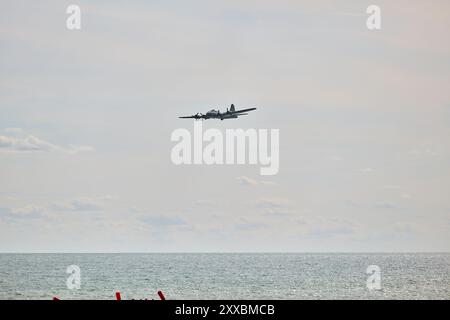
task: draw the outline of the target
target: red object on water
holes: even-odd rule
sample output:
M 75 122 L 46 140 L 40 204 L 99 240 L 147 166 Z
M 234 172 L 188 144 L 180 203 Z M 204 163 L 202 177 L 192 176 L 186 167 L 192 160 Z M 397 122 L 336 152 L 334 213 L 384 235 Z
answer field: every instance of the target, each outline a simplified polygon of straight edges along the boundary
M 165 300 L 165 297 L 163 293 L 161 292 L 163 291 L 158 291 L 157 293 L 161 300 Z
M 161 301 L 162 300 L 166 300 L 166 299 L 162 291 L 158 291 L 157 293 Z M 116 300 L 123 300 L 121 299 L 121 295 L 120 291 L 115 292 Z M 61 300 L 57 297 L 55 296 L 51 299 L 54 300 Z M 147 300 L 149 299 L 144 299 Z

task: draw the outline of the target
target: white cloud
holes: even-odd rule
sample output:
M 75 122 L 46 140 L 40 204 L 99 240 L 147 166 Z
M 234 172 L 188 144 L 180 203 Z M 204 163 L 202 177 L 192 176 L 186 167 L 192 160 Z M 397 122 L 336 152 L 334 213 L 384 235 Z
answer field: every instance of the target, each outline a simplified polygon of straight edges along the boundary
M 64 149 L 65 152 L 69 154 L 76 154 L 84 152 L 90 152 L 95 151 L 95 148 L 91 146 L 78 146 L 70 145 L 69 148 Z
M 440 152 L 437 151 L 433 149 L 427 148 L 424 149 L 416 148 L 411 150 L 408 153 L 413 156 L 427 156 L 436 157 L 440 156 Z
M 262 185 L 263 186 L 276 186 L 277 184 L 273 182 L 269 181 L 259 180 L 252 179 L 246 176 L 241 176 L 237 178 L 236 178 L 240 184 L 240 185 L 245 186 L 251 186 L 253 187 Z
M 59 146 L 31 135 L 26 136 L 28 137 L 23 138 L 19 138 L 8 136 L 0 136 L 0 151 L 15 152 L 61 152 L 69 154 L 76 154 L 81 152 L 92 151 L 95 149 L 89 146 L 75 146 L 71 145 L 67 148 Z
M 30 135 L 25 138 L 19 138 L 4 136 L 0 136 L 0 148 L 3 149 L 17 151 L 44 151 L 46 152 L 54 150 L 59 149 L 59 147 L 46 141 L 40 139 L 34 136 Z
M 5 218 L 9 220 L 18 220 L 33 219 L 37 219 L 42 218 L 44 214 L 45 208 L 38 206 L 32 205 L 28 205 L 23 207 L 17 208 L 0 208 L 0 218 Z

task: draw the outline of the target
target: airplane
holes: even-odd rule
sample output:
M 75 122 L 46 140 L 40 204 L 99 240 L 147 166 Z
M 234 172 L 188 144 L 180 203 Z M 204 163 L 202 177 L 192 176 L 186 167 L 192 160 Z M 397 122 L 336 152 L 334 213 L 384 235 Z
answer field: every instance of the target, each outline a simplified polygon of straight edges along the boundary
M 229 111 L 227 107 L 227 111 L 222 113 L 218 110 L 214 110 L 214 109 L 207 112 L 206 114 L 198 113 L 192 116 L 182 116 L 178 118 L 188 119 L 189 118 L 198 120 L 200 119 L 204 120 L 211 119 L 220 119 L 220 120 L 237 118 L 242 115 L 247 115 L 249 114 L 245 112 L 256 110 L 256 108 L 251 108 L 239 110 L 235 110 L 235 107 L 232 103 Z

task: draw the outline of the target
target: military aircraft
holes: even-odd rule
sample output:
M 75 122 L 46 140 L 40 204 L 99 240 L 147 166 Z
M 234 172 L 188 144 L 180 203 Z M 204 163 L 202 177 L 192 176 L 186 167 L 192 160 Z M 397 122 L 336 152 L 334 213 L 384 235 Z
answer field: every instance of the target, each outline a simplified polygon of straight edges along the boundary
M 206 114 L 198 113 L 192 116 L 182 116 L 178 118 L 189 119 L 194 119 L 198 120 L 200 119 L 204 120 L 211 119 L 220 119 L 220 120 L 237 118 L 242 115 L 246 115 L 249 113 L 245 113 L 251 111 L 256 110 L 256 108 L 251 108 L 239 110 L 235 110 L 235 106 L 232 103 L 229 111 L 227 107 L 227 111 L 222 113 L 218 110 L 214 110 L 214 109 L 207 112 Z

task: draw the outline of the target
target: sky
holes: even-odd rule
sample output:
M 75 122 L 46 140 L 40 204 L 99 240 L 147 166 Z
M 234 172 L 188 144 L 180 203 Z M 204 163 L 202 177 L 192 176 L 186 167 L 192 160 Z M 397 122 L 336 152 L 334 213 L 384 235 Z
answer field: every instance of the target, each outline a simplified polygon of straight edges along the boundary
M 205 1 L 38 1 L 5 0 L 0 2 L 0 252 L 357 252 L 450 251 L 450 41 L 450 1 L 380 1 L 261 1 L 251 0 Z M 171 132 L 181 127 L 193 132 L 193 121 L 177 117 L 215 109 L 225 110 L 232 103 L 239 107 L 258 107 L 256 111 L 237 120 L 203 122 L 204 129 L 215 128 L 223 131 L 234 128 L 280 129 L 280 167 L 277 175 L 261 176 L 257 165 L 174 165 L 171 160 Z M 71 3 L 81 7 L 81 30 L 66 29 L 67 8 Z M 367 6 L 374 4 L 381 8 L 381 30 L 367 30 Z

